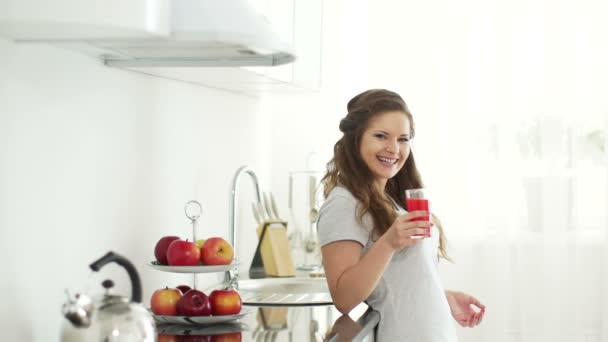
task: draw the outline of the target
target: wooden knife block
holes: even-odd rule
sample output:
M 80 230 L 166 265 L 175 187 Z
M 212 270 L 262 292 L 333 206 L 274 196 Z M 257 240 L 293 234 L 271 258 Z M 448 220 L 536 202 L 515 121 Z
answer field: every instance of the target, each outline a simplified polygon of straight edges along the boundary
M 266 222 L 259 225 L 257 229 L 258 241 L 258 248 L 263 264 L 266 276 L 281 277 L 290 277 L 295 276 L 295 266 L 292 257 L 286 230 L 286 222 L 276 221 L 274 222 Z
M 282 330 L 287 328 L 288 322 L 288 307 L 259 307 L 256 319 L 258 323 L 264 327 L 264 330 Z

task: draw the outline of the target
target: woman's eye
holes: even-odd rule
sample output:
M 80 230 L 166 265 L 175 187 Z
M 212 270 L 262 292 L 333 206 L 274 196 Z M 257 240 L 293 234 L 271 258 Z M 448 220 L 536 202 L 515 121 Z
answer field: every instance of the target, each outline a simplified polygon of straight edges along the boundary
M 404 138 L 400 138 L 399 141 L 402 142 L 408 142 L 410 141 L 409 137 L 402 137 Z
M 386 137 L 386 135 L 385 134 L 377 133 L 379 134 L 375 134 L 374 137 L 381 139 L 385 139 Z

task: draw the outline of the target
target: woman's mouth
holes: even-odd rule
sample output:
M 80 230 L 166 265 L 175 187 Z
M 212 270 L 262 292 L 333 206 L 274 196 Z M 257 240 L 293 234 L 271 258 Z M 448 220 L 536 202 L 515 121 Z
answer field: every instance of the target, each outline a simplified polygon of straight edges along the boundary
M 394 158 L 390 158 L 378 156 L 377 159 L 383 166 L 390 167 L 394 166 L 397 163 L 398 159 Z

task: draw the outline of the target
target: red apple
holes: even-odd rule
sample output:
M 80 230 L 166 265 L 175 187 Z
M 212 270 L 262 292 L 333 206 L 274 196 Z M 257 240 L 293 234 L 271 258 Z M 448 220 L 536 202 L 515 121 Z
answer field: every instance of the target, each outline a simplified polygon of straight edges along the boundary
M 200 257 L 201 262 L 205 265 L 227 265 L 231 263 L 233 259 L 234 252 L 232 247 L 227 241 L 220 237 L 213 237 L 206 240 L 200 249 L 201 250 Z
M 212 312 L 211 307 L 210 301 L 206 294 L 196 289 L 192 289 L 181 297 L 177 304 L 177 311 L 178 315 L 187 316 L 210 316 Z
M 182 293 L 183 294 L 184 294 L 190 290 L 191 288 L 190 286 L 186 285 L 180 285 L 175 288 L 179 289 Z
M 207 335 L 180 335 L 178 341 L 181 342 L 210 342 L 211 340 L 211 336 Z
M 230 333 L 225 333 L 214 335 L 211 336 L 211 341 L 214 342 L 240 342 L 241 340 L 241 332 L 232 332 Z
M 240 313 L 242 307 L 242 303 L 241 298 L 238 292 L 234 290 L 228 289 L 218 289 L 220 290 L 215 290 L 210 294 L 209 299 L 211 303 L 212 313 L 214 315 L 234 315 Z
M 169 334 L 158 334 L 158 337 L 157 342 L 178 342 L 179 340 L 178 336 Z
M 151 298 L 151 309 L 154 314 L 158 315 L 171 316 L 175 316 L 177 313 L 177 304 L 182 296 L 181 290 L 165 287 L 167 288 L 156 290 L 153 294 Z
M 156 259 L 159 263 L 163 265 L 168 265 L 166 253 L 169 246 L 173 241 L 178 240 L 179 240 L 179 237 L 175 236 L 164 236 L 157 242 L 155 246 L 154 253 Z
M 199 265 L 200 255 L 200 251 L 196 244 L 188 241 L 180 240 L 174 240 L 169 246 L 167 250 L 167 260 L 169 265 L 174 266 L 194 266 Z

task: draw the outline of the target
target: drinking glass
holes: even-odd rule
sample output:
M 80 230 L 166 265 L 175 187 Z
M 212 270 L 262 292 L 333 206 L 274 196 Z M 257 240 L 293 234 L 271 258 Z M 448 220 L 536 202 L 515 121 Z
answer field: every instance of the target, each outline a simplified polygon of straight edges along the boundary
M 430 221 L 429 201 L 425 194 L 425 189 L 420 188 L 418 189 L 411 189 L 405 190 L 406 204 L 406 208 L 408 212 L 416 211 L 420 210 L 428 212 L 428 215 L 417 217 L 410 221 Z M 430 227 L 426 228 L 426 234 L 417 234 L 412 236 L 412 238 L 421 238 L 430 237 Z

